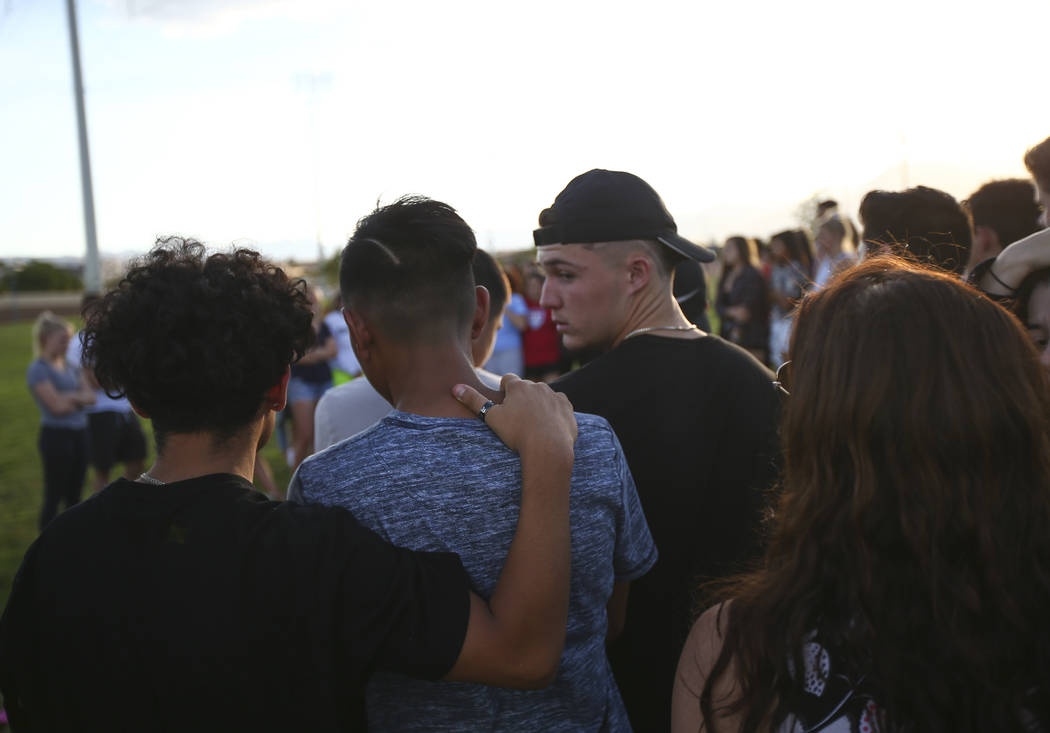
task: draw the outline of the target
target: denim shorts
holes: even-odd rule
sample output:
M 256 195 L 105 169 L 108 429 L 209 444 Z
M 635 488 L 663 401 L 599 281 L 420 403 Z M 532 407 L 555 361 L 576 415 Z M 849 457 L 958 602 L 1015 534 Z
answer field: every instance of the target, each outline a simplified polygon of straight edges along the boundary
M 288 403 L 291 404 L 302 401 L 308 401 L 317 402 L 320 398 L 332 385 L 332 381 L 318 382 L 310 382 L 297 377 L 291 377 L 288 386 Z

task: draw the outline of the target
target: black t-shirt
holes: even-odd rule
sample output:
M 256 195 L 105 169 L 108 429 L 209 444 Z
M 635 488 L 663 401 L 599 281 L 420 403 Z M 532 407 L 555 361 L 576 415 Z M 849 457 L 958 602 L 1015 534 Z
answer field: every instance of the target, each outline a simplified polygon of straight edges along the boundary
M 691 622 L 699 583 L 738 572 L 761 551 L 758 530 L 764 493 L 775 481 L 777 473 L 777 426 L 779 402 L 769 371 L 744 350 L 712 335 L 689 341 L 646 334 L 627 339 L 614 349 L 551 385 L 568 396 L 577 411 L 599 414 L 609 420 L 624 449 L 660 557 L 650 573 L 631 584 L 625 632 L 610 648 L 610 658 L 635 730 L 668 730 L 673 674 Z
M 95 497 L 60 515 L 26 553 L 0 626 L 0 686 L 15 730 L 172 730 L 354 730 L 360 721 L 362 687 L 375 669 L 387 669 L 429 679 L 444 677 L 459 655 L 469 618 L 468 579 L 456 554 L 416 553 L 389 545 L 342 509 L 269 502 L 241 477 L 219 474 L 158 486 L 119 480 Z

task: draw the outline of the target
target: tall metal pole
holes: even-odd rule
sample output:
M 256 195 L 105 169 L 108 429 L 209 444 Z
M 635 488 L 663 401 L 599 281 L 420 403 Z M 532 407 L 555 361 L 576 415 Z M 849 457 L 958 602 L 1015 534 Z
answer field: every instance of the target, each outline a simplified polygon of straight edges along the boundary
M 66 0 L 73 70 L 75 104 L 77 116 L 79 150 L 86 243 L 86 249 L 84 261 L 84 294 L 102 294 L 101 269 L 97 244 L 91 173 L 85 109 L 75 6 L 75 0 Z

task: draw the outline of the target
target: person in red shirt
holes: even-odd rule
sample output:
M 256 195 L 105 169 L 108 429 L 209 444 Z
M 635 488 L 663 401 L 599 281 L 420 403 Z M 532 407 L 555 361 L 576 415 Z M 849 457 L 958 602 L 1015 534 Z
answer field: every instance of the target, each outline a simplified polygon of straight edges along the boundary
M 526 315 L 527 321 L 526 328 L 522 333 L 525 368 L 525 378 L 535 381 L 551 382 L 564 372 L 558 333 L 550 311 L 539 304 L 545 277 L 537 271 L 527 273 L 524 296 L 528 310 Z

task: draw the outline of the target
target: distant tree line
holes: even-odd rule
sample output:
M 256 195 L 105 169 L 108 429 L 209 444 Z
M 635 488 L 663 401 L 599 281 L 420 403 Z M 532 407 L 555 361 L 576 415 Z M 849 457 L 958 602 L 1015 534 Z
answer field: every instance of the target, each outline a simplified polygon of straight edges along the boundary
M 13 290 L 17 292 L 40 291 L 61 291 L 80 290 L 84 287 L 81 277 L 75 273 L 46 262 L 33 260 L 20 267 L 12 267 L 6 263 L 0 264 L 0 292 L 8 292 Z

